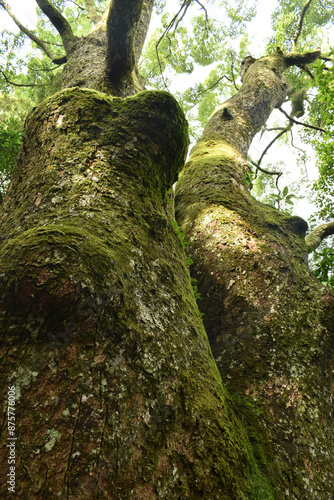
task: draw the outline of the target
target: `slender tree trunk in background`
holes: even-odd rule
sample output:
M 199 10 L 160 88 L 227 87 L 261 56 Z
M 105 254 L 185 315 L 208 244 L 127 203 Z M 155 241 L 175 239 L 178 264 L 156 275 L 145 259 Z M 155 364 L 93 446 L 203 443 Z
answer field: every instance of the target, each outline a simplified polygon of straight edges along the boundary
M 189 243 L 189 254 L 194 262 L 192 271 L 203 299 L 198 304 L 205 314 L 204 323 L 217 366 L 247 429 L 259 461 L 265 464 L 265 469 L 277 499 L 333 499 L 333 360 L 334 296 L 311 275 L 307 265 L 307 251 L 304 237 L 307 226 L 304 220 L 277 211 L 254 200 L 249 194 L 244 181 L 247 151 L 254 134 L 263 126 L 273 108 L 280 106 L 286 95 L 287 87 L 282 76 L 284 70 L 304 57 L 314 61 L 316 53 L 284 56 L 278 53 L 258 60 L 250 66 L 244 76 L 243 88 L 214 113 L 192 153 L 176 189 L 176 215 Z

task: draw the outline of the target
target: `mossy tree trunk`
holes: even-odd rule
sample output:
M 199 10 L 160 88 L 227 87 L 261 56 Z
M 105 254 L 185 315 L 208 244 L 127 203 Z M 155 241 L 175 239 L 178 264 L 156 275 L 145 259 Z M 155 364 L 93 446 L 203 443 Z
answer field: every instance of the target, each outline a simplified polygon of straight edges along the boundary
M 284 56 L 276 54 L 257 62 L 245 71 L 243 90 L 213 115 L 178 184 L 177 215 L 190 243 L 196 277 L 200 282 L 209 344 L 194 297 L 186 258 L 172 224 L 173 212 L 167 193 L 183 166 L 188 143 L 186 121 L 176 101 L 167 92 L 143 92 L 137 66 L 152 10 L 153 0 L 113 0 L 88 37 L 75 38 L 70 25 L 49 0 L 35 0 L 62 36 L 65 57 L 56 59 L 41 40 L 33 39 L 52 60 L 65 63 L 63 91 L 41 104 L 28 116 L 20 153 L 0 215 L 0 289 L 1 389 L 4 402 L 10 387 L 15 386 L 15 494 L 20 498 L 166 498 L 231 499 L 331 498 L 332 464 L 330 405 L 332 362 L 333 297 L 310 276 L 305 262 L 304 221 L 280 214 L 253 201 L 243 183 L 244 159 L 253 136 L 275 106 L 284 100 L 287 87 L 281 75 L 288 65 L 313 61 L 320 53 Z M 8 496 L 8 418 L 4 404 L 0 460 L 2 498 Z M 231 390 L 232 399 L 222 384 L 222 378 Z
M 183 164 L 188 143 L 186 122 L 175 100 L 165 92 L 144 92 L 127 99 L 113 99 L 95 91 L 76 89 L 64 90 L 41 105 L 28 117 L 21 151 L 1 215 L 1 287 L 0 330 L 2 334 L 2 353 L 1 387 L 5 399 L 8 386 L 16 386 L 16 493 L 22 498 L 249 498 L 254 482 L 266 483 L 257 467 L 246 435 L 227 404 L 226 395 L 214 363 L 196 304 L 183 251 L 171 222 L 165 195 Z M 5 424 L 2 434 L 1 489 L 7 491 L 7 429 Z
M 263 126 L 273 108 L 280 106 L 286 96 L 287 86 L 283 76 L 284 70 L 291 65 L 315 60 L 320 52 L 284 55 L 278 52 L 251 63 L 244 76 L 242 89 L 213 113 L 177 184 L 176 197 L 176 215 L 189 243 L 189 255 L 194 261 L 192 273 L 197 280 L 202 299 L 199 304 L 205 314 L 204 323 L 214 357 L 221 375 L 249 432 L 250 439 L 261 461 L 265 462 L 266 470 L 277 499 L 306 498 L 333 499 L 333 362 L 334 296 L 312 276 L 307 265 L 307 248 L 305 242 L 306 222 L 297 217 L 291 217 L 256 201 L 250 196 L 244 180 L 244 172 L 247 167 L 247 150 L 255 133 Z

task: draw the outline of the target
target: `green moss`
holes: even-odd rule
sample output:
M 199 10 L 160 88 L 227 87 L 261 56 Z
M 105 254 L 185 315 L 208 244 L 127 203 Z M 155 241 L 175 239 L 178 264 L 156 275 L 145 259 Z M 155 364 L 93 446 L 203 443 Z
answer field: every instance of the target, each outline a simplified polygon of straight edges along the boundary
M 18 363 L 36 375 L 22 388 L 19 434 L 21 459 L 17 469 L 17 484 L 21 485 L 20 495 L 39 494 L 41 487 L 41 470 L 53 471 L 44 480 L 42 491 L 55 497 L 79 496 L 128 498 L 134 491 L 139 499 L 148 495 L 167 498 L 249 499 L 255 484 L 264 482 L 245 430 L 226 400 L 226 394 L 212 356 L 192 290 L 187 263 L 172 225 L 170 212 L 165 205 L 165 192 L 172 184 L 183 163 L 187 145 L 185 120 L 175 101 L 167 93 L 145 92 L 127 100 L 112 99 L 92 90 L 68 89 L 45 102 L 31 114 L 27 122 L 24 141 L 1 217 L 0 331 L 4 332 L 8 364 L 2 372 L 2 386 L 6 387 L 8 375 Z M 66 474 L 57 472 L 59 464 L 66 464 Z
M 328 444 L 332 433 L 329 396 L 330 374 L 328 323 L 324 319 L 323 288 L 310 275 L 306 261 L 307 251 L 304 238 L 307 225 L 302 219 L 290 216 L 258 202 L 250 196 L 243 182 L 243 161 L 237 151 L 223 142 L 204 140 L 198 143 L 176 186 L 176 216 L 188 242 L 187 253 L 193 261 L 192 275 L 198 280 L 198 287 L 202 297 L 201 308 L 205 312 L 204 321 L 212 351 L 225 384 L 234 397 L 233 406 L 245 425 L 256 465 L 261 472 L 258 477 L 254 471 L 249 475 L 251 498 L 300 498 L 308 495 L 311 483 L 316 498 L 327 498 L 332 475 L 327 457 L 333 456 Z M 310 468 L 321 468 L 322 473 L 313 475 Z

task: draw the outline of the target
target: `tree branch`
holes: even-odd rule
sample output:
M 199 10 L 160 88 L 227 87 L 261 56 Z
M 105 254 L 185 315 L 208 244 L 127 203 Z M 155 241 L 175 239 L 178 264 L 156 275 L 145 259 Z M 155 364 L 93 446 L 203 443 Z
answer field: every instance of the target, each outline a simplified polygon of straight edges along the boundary
M 7 84 L 19 87 L 43 87 L 49 85 L 47 84 L 20 84 L 10 81 L 2 70 L 0 70 L 0 72 L 3 76 Z
M 312 231 L 308 237 L 306 239 L 306 243 L 308 251 L 308 253 L 310 253 L 317 249 L 322 241 L 327 237 L 334 234 L 334 221 L 320 225 Z
M 20 30 L 38 46 L 55 64 L 65 64 L 66 60 L 65 56 L 59 57 L 55 56 L 45 43 L 39 38 L 31 31 L 24 26 L 16 17 L 13 13 L 8 5 L 2 0 L 0 0 L 0 4 L 9 15 Z
M 291 125 L 289 125 L 283 129 L 280 133 L 276 135 L 274 139 L 269 143 L 262 153 L 260 159 L 255 163 L 253 164 L 258 168 L 263 158 L 272 145 L 283 135 L 291 128 Z M 265 171 L 261 169 L 259 169 L 262 171 Z M 267 173 L 269 172 L 264 172 Z
M 280 176 L 282 176 L 282 172 L 273 171 L 269 171 L 260 167 L 258 163 L 253 161 L 254 160 L 249 160 L 252 165 L 256 167 L 256 169 L 261 171 L 262 172 L 268 175 L 275 175 L 277 176 L 276 185 Z M 256 172 L 255 178 L 257 177 L 257 173 Z
M 294 123 L 300 125 L 319 131 L 323 132 L 327 132 L 325 130 L 319 127 L 310 125 L 296 120 L 282 109 L 281 107 L 277 108 L 290 120 Z
M 107 45 L 106 68 L 107 77 L 110 79 L 122 79 L 126 74 L 131 73 L 135 66 L 136 60 L 134 45 L 134 41 L 136 33 L 136 28 L 140 18 L 143 6 L 143 0 L 114 0 L 110 6 L 107 19 Z
M 199 95 L 200 95 L 207 92 L 217 85 L 221 80 L 226 79 L 230 82 L 233 83 L 233 80 L 228 77 L 227 75 L 224 75 L 219 78 L 212 84 L 208 87 L 203 90 L 200 91 L 196 94 Z
M 297 28 L 293 41 L 293 46 L 292 50 L 295 51 L 297 51 L 297 42 L 302 30 L 303 23 L 305 15 L 312 1 L 313 0 L 307 0 L 307 1 L 303 7 L 298 21 Z
M 100 21 L 101 17 L 101 16 L 97 14 L 93 0 L 84 0 L 85 5 L 88 12 L 88 16 L 94 24 L 96 24 Z
M 161 36 L 156 44 L 156 53 L 161 76 L 165 87 L 167 90 L 167 85 L 166 85 L 164 77 L 158 49 L 159 45 L 164 37 L 167 35 L 174 25 L 178 25 L 180 21 L 184 16 L 191 2 L 191 0 L 184 0 L 179 10 L 175 15 Z M 179 15 L 181 15 L 181 19 L 179 21 Z
M 136 62 L 138 63 L 141 55 L 149 27 L 153 8 L 154 4 L 154 0 L 144 0 L 143 5 L 139 21 L 137 25 L 135 38 L 134 42 Z
M 61 37 L 64 47 L 65 51 L 68 56 L 77 38 L 74 35 L 70 24 L 62 14 L 47 0 L 36 0 L 36 2 L 40 8 L 50 21 L 56 29 Z
M 303 66 L 307 64 L 310 64 L 314 62 L 321 57 L 321 51 L 322 50 L 318 49 L 315 51 L 302 53 L 294 52 L 289 53 L 284 55 L 284 60 L 288 67 L 296 65 L 297 66 Z

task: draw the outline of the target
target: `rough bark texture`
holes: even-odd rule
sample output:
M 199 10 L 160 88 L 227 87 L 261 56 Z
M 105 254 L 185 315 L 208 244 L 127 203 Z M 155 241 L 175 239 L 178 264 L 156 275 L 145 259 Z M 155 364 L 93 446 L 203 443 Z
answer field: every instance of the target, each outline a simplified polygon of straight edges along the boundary
M 205 314 L 204 322 L 214 356 L 223 380 L 242 416 L 257 455 L 273 488 L 275 499 L 315 499 L 328 500 L 333 498 L 334 463 L 333 448 L 333 368 L 334 296 L 309 273 L 305 240 L 306 222 L 297 217 L 291 217 L 255 201 L 249 194 L 244 181 L 244 171 L 248 147 L 254 135 L 265 122 L 273 108 L 281 104 L 287 89 L 282 73 L 293 58 L 277 53 L 254 62 L 245 73 L 243 86 L 235 96 L 214 112 L 199 142 L 193 150 L 176 190 L 176 215 L 189 243 L 189 254 L 194 261 L 192 272 L 203 298 L 198 305 Z
M 0 274 L 1 390 L 5 401 L 8 387 L 16 386 L 16 494 L 18 498 L 195 499 L 244 500 L 333 499 L 333 435 L 332 414 L 334 297 L 311 276 L 306 264 L 305 221 L 282 214 L 253 200 L 244 184 L 245 157 L 253 136 L 285 98 L 287 87 L 282 75 L 288 66 L 313 62 L 321 52 L 284 55 L 277 53 L 257 61 L 248 60 L 241 91 L 215 112 L 191 156 L 177 189 L 177 215 L 186 235 L 203 299 L 201 304 L 212 352 L 196 305 L 184 253 L 172 225 L 171 209 L 166 194 L 182 167 L 188 143 L 185 119 L 175 100 L 166 92 L 138 92 L 142 86 L 136 69 L 153 4 L 152 0 L 116 0 L 87 38 L 77 39 L 64 19 L 48 0 L 37 1 L 62 36 L 67 58 L 63 79 L 65 90 L 46 101 L 31 113 L 26 123 L 23 142 L 10 187 L 0 213 Z M 8 451 L 7 415 L 4 407 L 0 454 L 1 497 L 7 497 Z M 230 390 L 230 396 L 223 387 L 221 377 Z
M 144 92 L 127 99 L 113 99 L 92 90 L 68 89 L 54 96 L 32 112 L 26 123 L 24 139 L 9 191 L 1 213 L 0 279 L 1 389 L 5 398 L 8 386 L 15 385 L 17 392 L 16 421 L 17 450 L 16 471 L 17 497 L 22 498 L 139 498 L 169 498 L 249 499 L 262 490 L 263 498 L 271 498 L 270 489 L 255 460 L 249 440 L 231 408 L 214 363 L 193 294 L 182 248 L 171 224 L 165 192 L 175 180 L 184 159 L 188 142 L 185 119 L 175 100 L 165 92 Z M 1 435 L 1 497 L 7 494 L 7 426 L 5 417 Z
M 110 8 L 90 34 L 85 37 L 74 40 L 63 73 L 62 88 L 68 88 L 76 86 L 94 89 L 110 95 L 124 97 L 135 94 L 144 89 L 143 80 L 139 74 L 137 66 L 149 26 L 153 5 L 153 0 L 129 0 L 127 1 L 111 2 Z

